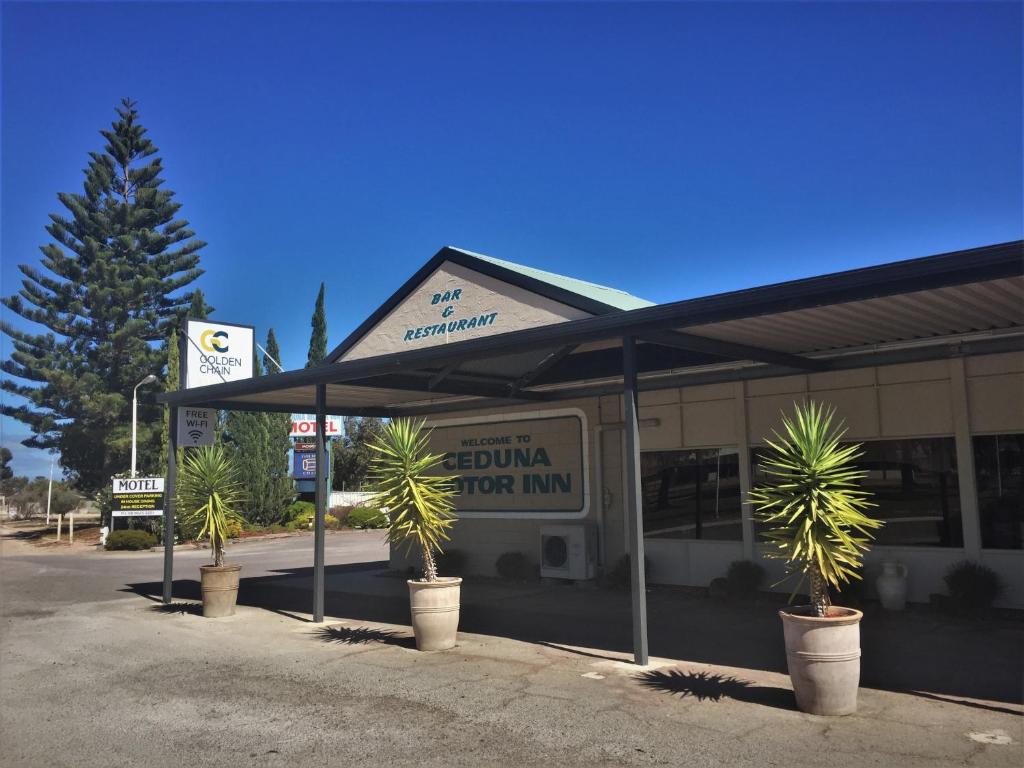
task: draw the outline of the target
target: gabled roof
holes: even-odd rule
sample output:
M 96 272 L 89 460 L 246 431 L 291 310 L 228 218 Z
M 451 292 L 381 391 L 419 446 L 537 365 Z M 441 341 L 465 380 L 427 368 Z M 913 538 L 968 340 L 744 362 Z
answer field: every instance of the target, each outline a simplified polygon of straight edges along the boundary
M 411 277 L 337 347 L 329 353 L 325 362 L 336 362 L 445 262 L 453 263 L 593 315 L 600 315 L 652 306 L 653 303 L 619 290 L 503 260 L 447 245 L 439 251 Z

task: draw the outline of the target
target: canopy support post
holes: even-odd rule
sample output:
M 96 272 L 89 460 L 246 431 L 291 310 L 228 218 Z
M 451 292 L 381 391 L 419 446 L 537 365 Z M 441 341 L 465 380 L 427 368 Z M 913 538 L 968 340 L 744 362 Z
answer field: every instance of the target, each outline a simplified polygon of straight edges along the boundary
M 169 605 L 172 601 L 173 579 L 174 529 L 174 501 L 176 492 L 177 458 L 178 443 L 177 426 L 178 406 L 168 406 L 169 418 L 168 452 L 164 500 L 164 553 L 162 602 Z
M 329 492 L 327 488 L 327 479 L 329 475 L 327 466 L 326 435 L 326 384 L 317 384 L 315 389 L 316 425 L 315 522 L 314 527 L 313 621 L 317 623 L 324 621 L 325 583 L 325 518 Z
M 648 631 L 645 574 L 645 561 L 640 480 L 640 456 L 637 371 L 636 337 L 628 336 L 623 338 L 623 392 L 625 459 L 625 476 L 624 503 L 629 531 L 634 662 L 642 667 L 648 663 Z

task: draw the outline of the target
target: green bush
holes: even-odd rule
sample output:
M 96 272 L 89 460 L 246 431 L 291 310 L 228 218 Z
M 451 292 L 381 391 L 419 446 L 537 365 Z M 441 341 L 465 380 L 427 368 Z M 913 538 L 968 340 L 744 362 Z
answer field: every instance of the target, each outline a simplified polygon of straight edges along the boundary
M 386 528 L 389 523 L 387 516 L 378 509 L 371 507 L 356 507 L 351 510 L 347 517 L 347 523 L 350 527 L 362 529 L 377 529 Z
M 734 597 L 751 597 L 755 595 L 761 586 L 765 578 L 765 570 L 761 565 L 749 560 L 739 560 L 731 563 L 727 571 L 726 580 L 729 594 Z
M 966 615 L 979 615 L 988 610 L 1003 591 L 1004 586 L 998 574 L 991 569 L 978 563 L 964 560 L 954 564 L 946 571 L 944 578 L 949 594 L 949 607 L 956 612 Z
M 329 513 L 325 515 L 324 522 L 325 527 L 329 529 L 336 530 L 340 527 L 340 520 L 334 515 Z
M 287 507 L 284 518 L 285 523 L 303 519 L 312 519 L 315 514 L 315 506 L 312 502 L 304 501 L 296 501 Z
M 145 550 L 156 546 L 158 542 L 155 536 L 147 531 L 132 529 L 112 531 L 107 537 L 105 545 L 105 550 Z
M 465 569 L 466 557 L 464 553 L 458 550 L 451 549 L 440 552 L 436 555 L 436 564 L 439 575 L 446 576 L 462 576 Z
M 531 573 L 530 563 L 525 554 L 521 552 L 504 552 L 497 559 L 495 565 L 498 574 L 502 579 L 514 581 L 525 581 L 530 577 Z

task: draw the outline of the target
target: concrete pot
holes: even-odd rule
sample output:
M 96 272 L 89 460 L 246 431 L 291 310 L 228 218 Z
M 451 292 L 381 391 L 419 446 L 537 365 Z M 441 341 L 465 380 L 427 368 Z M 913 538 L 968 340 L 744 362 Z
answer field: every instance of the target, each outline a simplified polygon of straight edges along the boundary
M 239 583 L 241 565 L 214 566 L 200 566 L 201 574 L 201 589 L 203 604 L 203 617 L 216 618 L 231 616 L 235 613 Z
M 407 582 L 409 587 L 412 622 L 417 649 L 423 651 L 434 651 L 450 649 L 455 645 L 459 620 L 461 579 L 456 577 L 440 577 L 436 582 L 428 582 L 411 580 Z
M 816 618 L 809 606 L 778 611 L 783 623 L 788 668 L 798 707 L 803 711 L 811 714 L 832 716 L 852 714 L 856 711 L 860 669 L 860 644 L 859 623 L 863 614 L 855 609 L 836 607 L 829 608 L 830 616 Z
M 903 611 L 906 606 L 907 584 L 907 569 L 904 564 L 894 561 L 885 561 L 882 565 L 882 572 L 875 581 L 877 592 L 884 609 L 891 611 Z

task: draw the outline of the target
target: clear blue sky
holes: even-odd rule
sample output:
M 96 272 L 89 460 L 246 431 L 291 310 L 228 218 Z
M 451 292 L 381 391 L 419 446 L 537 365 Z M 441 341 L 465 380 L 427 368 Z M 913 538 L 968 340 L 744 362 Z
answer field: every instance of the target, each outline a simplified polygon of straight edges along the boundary
M 1018 238 L 1022 235 L 1022 7 L 1012 3 L 563 4 L 346 4 L 9 4 L 2 7 L 2 293 L 17 290 L 17 262 L 36 262 L 57 191 L 81 189 L 82 169 L 122 95 L 136 99 L 187 217 L 204 241 L 202 286 L 220 319 L 276 328 L 288 368 L 303 365 L 318 281 L 325 280 L 332 347 L 441 246 L 449 244 L 618 287 L 659 302 Z M 3 442 L 17 451 L 15 467 L 21 473 L 44 472 L 47 457 L 15 448 L 23 426 L 4 419 Z

